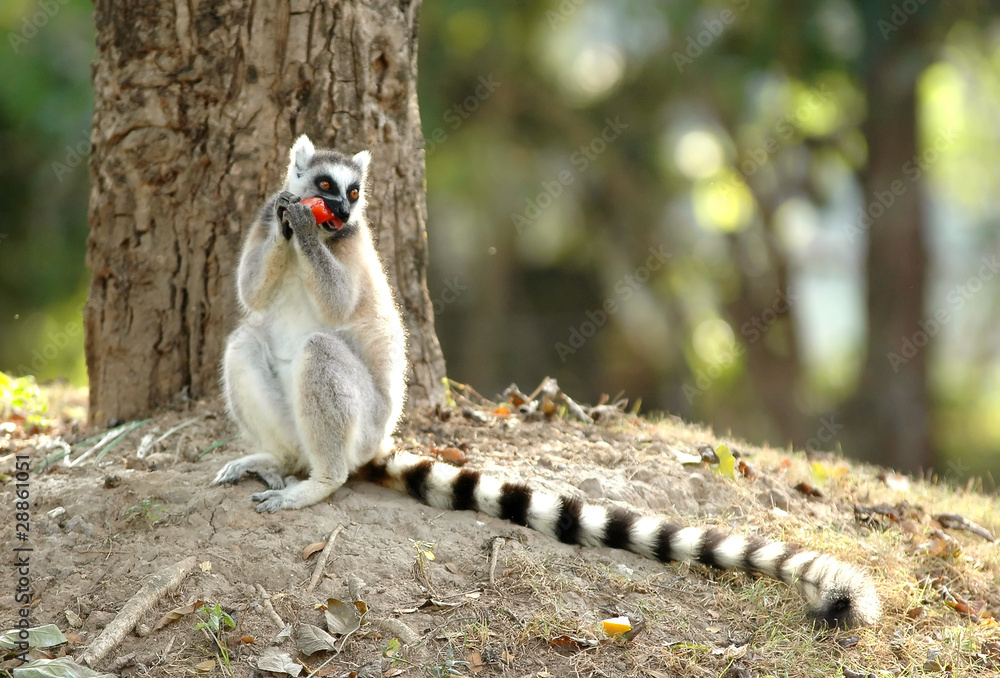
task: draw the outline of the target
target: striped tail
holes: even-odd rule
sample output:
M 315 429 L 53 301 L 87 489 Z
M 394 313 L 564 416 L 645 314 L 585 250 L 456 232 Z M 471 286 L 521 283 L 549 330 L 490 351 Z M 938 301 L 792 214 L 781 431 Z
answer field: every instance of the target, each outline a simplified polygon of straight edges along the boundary
M 731 534 L 712 528 L 684 527 L 619 506 L 605 507 L 533 489 L 523 483 L 509 482 L 401 451 L 363 469 L 362 477 L 407 494 L 432 507 L 453 510 L 475 510 L 531 528 L 565 543 L 623 549 L 663 562 L 676 561 L 699 563 L 720 569 L 738 569 L 775 578 L 799 590 L 817 619 L 829 625 L 845 627 L 874 624 L 880 617 L 880 600 L 870 577 L 865 571 L 825 554 L 804 550 L 793 544 Z

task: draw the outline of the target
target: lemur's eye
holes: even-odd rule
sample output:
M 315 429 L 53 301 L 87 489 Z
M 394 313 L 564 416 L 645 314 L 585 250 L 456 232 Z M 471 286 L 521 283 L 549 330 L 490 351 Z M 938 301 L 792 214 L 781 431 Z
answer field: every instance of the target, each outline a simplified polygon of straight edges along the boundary
M 352 200 L 357 200 L 359 196 L 359 189 L 357 188 L 352 188 L 349 193 L 349 198 Z
M 319 181 L 319 187 L 323 190 L 329 190 L 331 186 L 331 184 L 329 180 L 324 179 Z

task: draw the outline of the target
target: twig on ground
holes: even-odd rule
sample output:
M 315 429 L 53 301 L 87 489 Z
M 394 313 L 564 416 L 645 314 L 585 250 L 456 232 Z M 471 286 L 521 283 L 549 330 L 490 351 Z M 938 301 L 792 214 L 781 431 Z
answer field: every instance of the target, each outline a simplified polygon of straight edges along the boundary
M 174 433 L 196 422 L 201 419 L 205 418 L 206 415 L 198 415 L 200 416 L 193 417 L 169 429 L 163 434 L 156 439 L 153 443 L 154 446 L 165 440 L 167 438 Z
M 990 542 L 996 542 L 997 538 L 984 527 L 977 524 L 958 514 L 951 514 L 943 513 L 932 516 L 944 527 L 951 529 L 959 529 L 970 532 L 977 535 Z
M 274 609 L 270 599 L 270 596 L 261 584 L 257 583 L 255 587 L 257 591 L 262 598 L 262 604 L 268 616 L 275 625 L 279 632 L 285 628 L 286 624 Z
M 421 636 L 407 625 L 399 620 L 391 618 L 373 617 L 368 623 L 370 627 L 388 637 L 396 637 L 403 645 L 411 645 L 417 642 Z
M 135 662 L 136 652 L 132 652 L 118 657 L 109 664 L 108 671 L 113 672 L 118 672 L 127 665 Z
M 471 404 L 479 406 L 488 406 L 492 407 L 494 403 L 477 392 L 474 388 L 469 385 L 465 384 L 449 379 L 449 388 L 458 393 L 458 395 Z M 472 398 L 478 399 L 478 403 L 475 399 Z
M 342 525 L 336 527 L 331 533 L 323 550 L 318 557 L 313 573 L 306 591 L 311 591 L 316 587 L 321 577 L 327 561 L 331 552 L 335 540 L 344 527 Z
M 489 563 L 489 582 L 490 586 L 495 586 L 496 580 L 495 575 L 501 543 L 504 538 L 499 536 L 492 538 Z
M 154 443 L 154 433 L 148 433 L 141 438 L 136 454 L 137 458 L 143 459 L 152 452 Z
M 594 420 L 591 416 L 586 413 L 583 408 L 564 392 L 560 390 L 558 393 L 558 397 L 566 406 L 569 413 L 579 420 L 585 423 L 592 424 Z
M 136 625 L 141 617 L 165 594 L 177 586 L 196 565 L 196 556 L 190 556 L 153 575 L 143 586 L 125 605 L 112 622 L 108 624 L 83 655 L 83 662 L 92 667 L 98 662 L 124 638 Z
M 122 425 L 111 430 L 104 434 L 98 442 L 75 459 L 68 461 L 65 466 L 73 467 L 79 464 L 118 435 L 125 429 L 126 425 Z

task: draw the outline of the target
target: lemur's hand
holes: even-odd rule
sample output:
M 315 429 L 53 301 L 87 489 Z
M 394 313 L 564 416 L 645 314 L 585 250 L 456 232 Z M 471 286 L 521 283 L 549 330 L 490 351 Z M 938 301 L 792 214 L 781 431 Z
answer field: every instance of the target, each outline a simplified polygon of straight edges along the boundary
M 316 221 L 310 209 L 300 203 L 298 197 L 287 191 L 283 191 L 277 198 L 275 206 L 275 212 L 281 228 L 282 233 L 286 239 L 291 239 L 293 233 L 298 232 L 302 233 L 314 230 L 316 226 Z

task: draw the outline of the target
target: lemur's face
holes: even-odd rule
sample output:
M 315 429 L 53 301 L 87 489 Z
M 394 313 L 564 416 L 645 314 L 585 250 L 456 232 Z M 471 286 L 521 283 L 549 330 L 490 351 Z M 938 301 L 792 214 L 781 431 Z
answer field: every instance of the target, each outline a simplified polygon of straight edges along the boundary
M 363 151 L 351 157 L 331 150 L 322 149 L 316 150 L 305 134 L 296 141 L 292 149 L 285 189 L 300 197 L 320 197 L 336 219 L 321 225 L 329 232 L 344 235 L 351 233 L 358 226 L 365 202 L 364 191 L 364 182 L 370 157 L 369 151 Z

